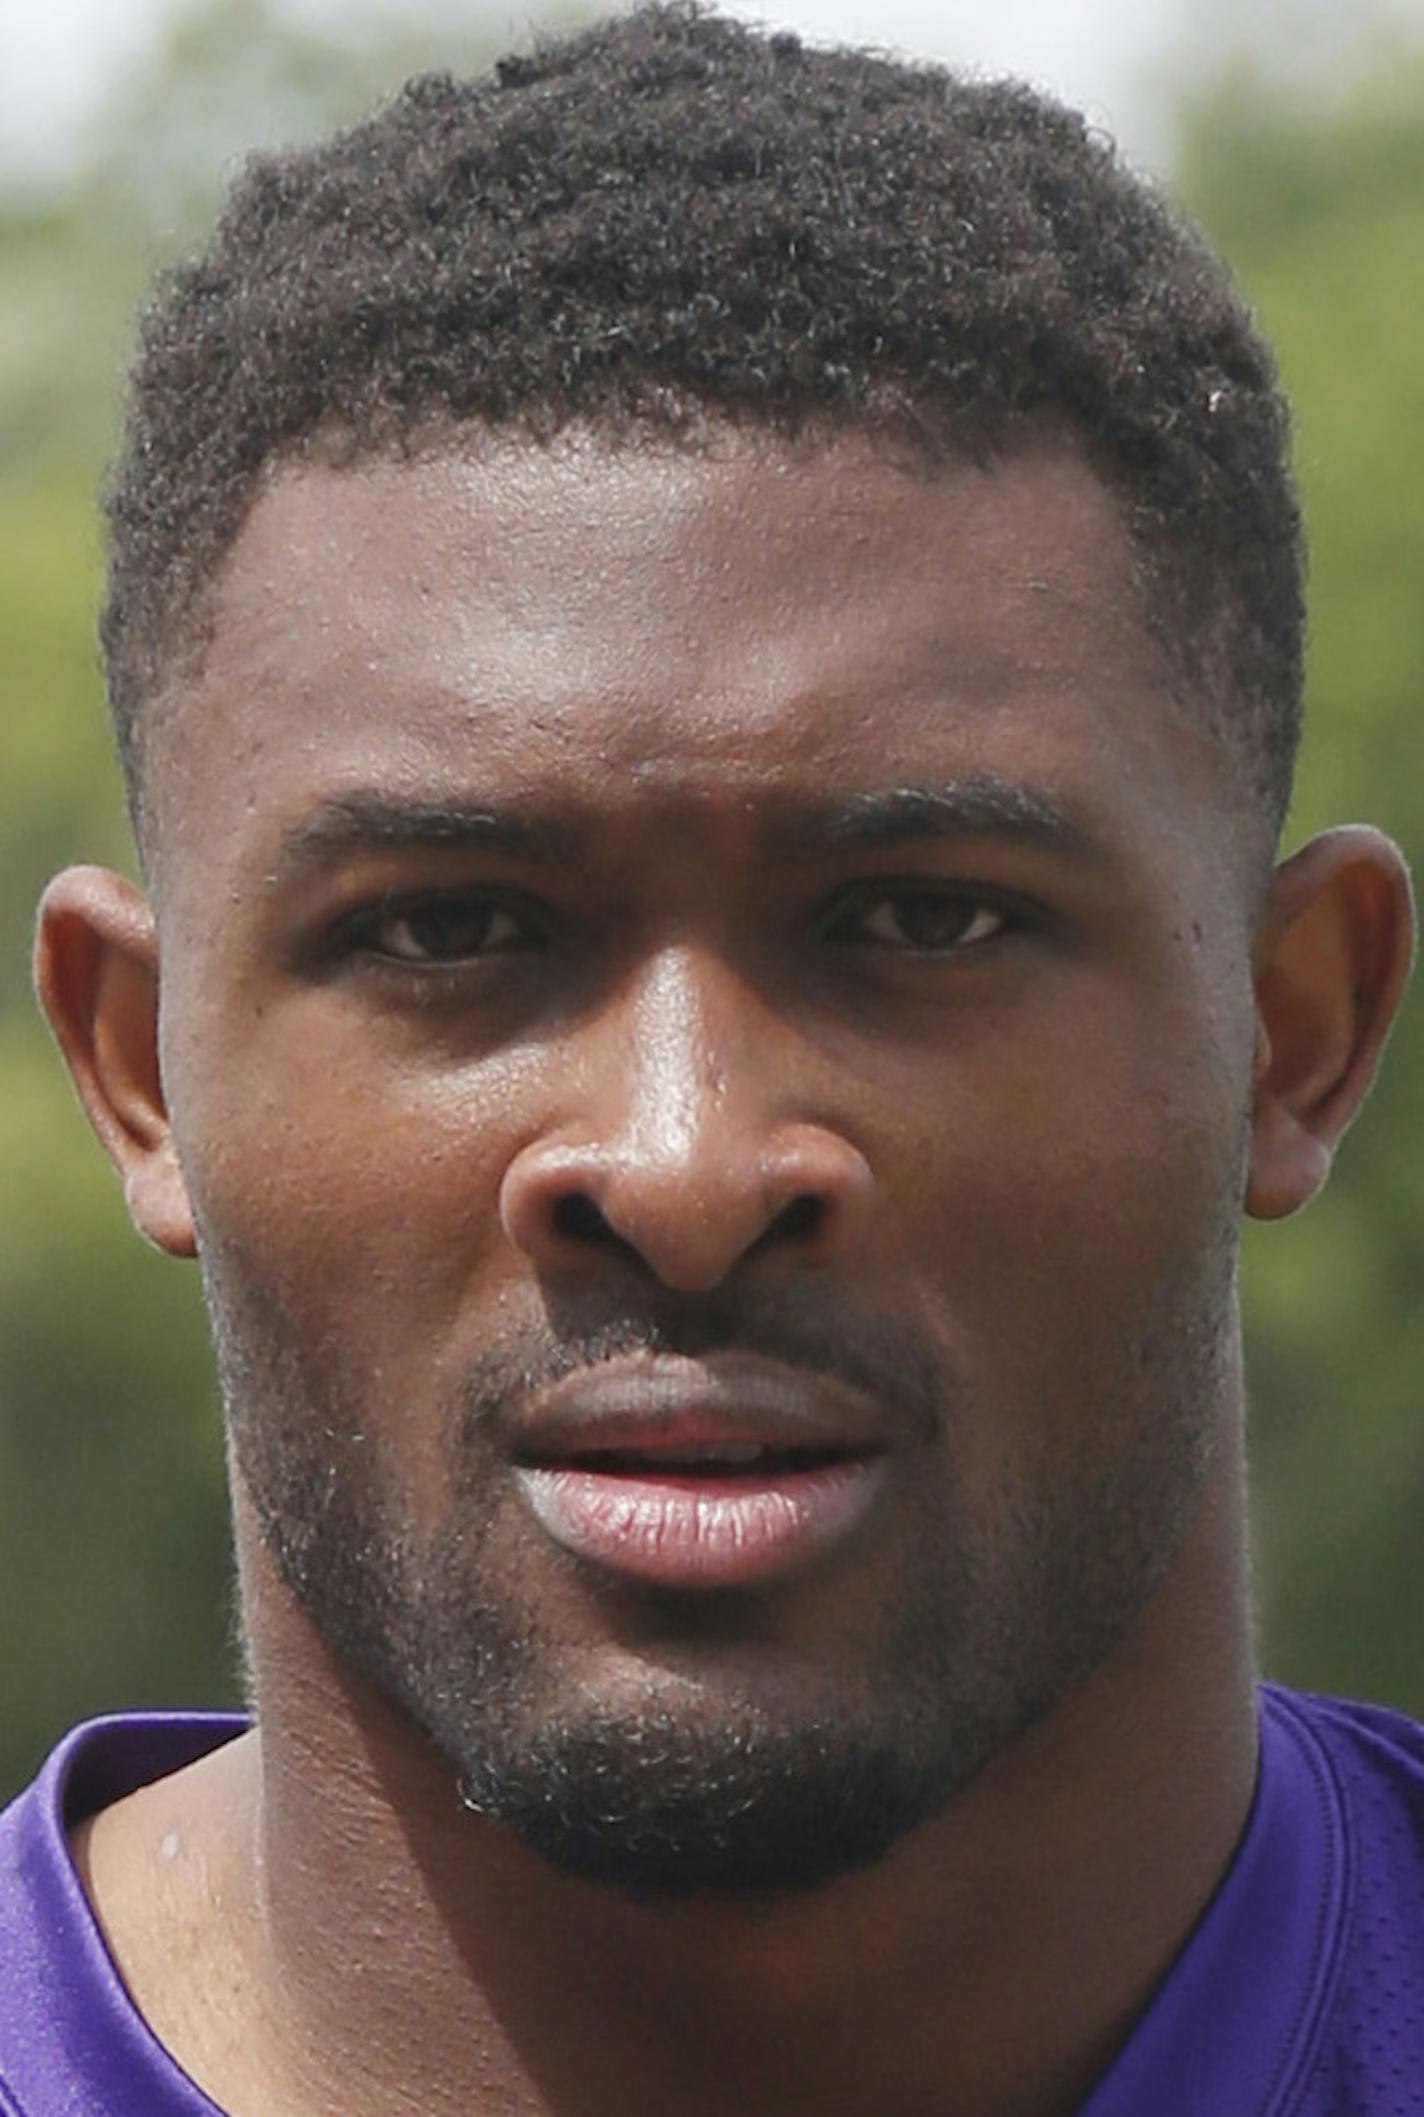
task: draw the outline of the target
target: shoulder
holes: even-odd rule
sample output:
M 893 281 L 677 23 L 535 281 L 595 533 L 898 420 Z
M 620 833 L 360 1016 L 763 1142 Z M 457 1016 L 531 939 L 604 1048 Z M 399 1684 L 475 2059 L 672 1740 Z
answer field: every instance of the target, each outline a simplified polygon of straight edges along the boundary
M 1413 1859 L 1424 1861 L 1424 1726 L 1401 1712 L 1379 1705 L 1323 1696 L 1270 1685 L 1262 1687 L 1264 1718 L 1305 1746 L 1330 1780 L 1348 1827 L 1352 1848 L 1359 1855 L 1360 1879 L 1368 1885 L 1389 1880 L 1397 1873 L 1393 1860 L 1387 1872 L 1375 1872 L 1373 1854 L 1384 1843 L 1408 1870 Z M 1424 1926 L 1424 1900 L 1421 1896 L 1417 1911 Z
M 1301 2117 L 1424 2117 L 1424 1728 L 1403 1714 L 1384 1707 L 1269 1687 L 1262 1708 L 1269 1721 L 1314 1752 L 1316 1767 L 1328 1776 L 1338 1828 L 1343 1902 L 1335 1976 L 1302 2085 Z
M 34 1781 L 0 1815 L 0 2111 L 8 2094 L 13 2107 L 31 2117 L 82 2107 L 117 2113 L 144 2110 L 148 2117 L 211 2106 L 169 2098 L 161 2056 L 117 1969 L 105 1926 L 96 1915 L 74 1847 L 92 1816 L 118 1814 L 144 1789 L 163 1783 L 178 1785 L 195 1762 L 220 1751 L 245 1725 L 233 1715 L 117 1715 L 78 1727 L 57 1746 Z
M 1391 1706 L 1379 1706 L 1354 1698 L 1326 1698 L 1315 1691 L 1299 1691 L 1281 1683 L 1263 1683 L 1260 1690 L 1266 1708 L 1313 1729 L 1332 1752 L 1356 1758 L 1365 1766 L 1404 1776 L 1402 1780 L 1424 1780 L 1424 1724 Z

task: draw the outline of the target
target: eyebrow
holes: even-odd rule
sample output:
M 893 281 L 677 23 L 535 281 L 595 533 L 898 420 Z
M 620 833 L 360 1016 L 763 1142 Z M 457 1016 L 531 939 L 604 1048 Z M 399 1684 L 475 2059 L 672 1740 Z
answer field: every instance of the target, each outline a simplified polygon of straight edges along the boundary
M 1038 845 L 1082 858 L 1103 859 L 1104 849 L 1091 833 L 1040 790 L 998 775 L 978 773 L 946 783 L 904 786 L 860 794 L 826 808 L 802 813 L 794 829 L 798 840 L 873 849 L 890 848 L 911 842 L 955 837 L 998 838 Z
M 831 802 L 791 801 L 768 830 L 774 852 L 811 855 L 842 847 L 869 851 L 950 838 L 994 838 L 1038 845 L 1081 858 L 1103 859 L 1105 851 L 1086 829 L 1037 788 L 994 774 L 978 773 L 948 782 L 870 790 Z M 277 885 L 367 851 L 444 845 L 551 863 L 569 863 L 588 842 L 589 832 L 565 816 L 521 813 L 484 804 L 395 797 L 372 789 L 326 799 L 283 836 L 270 878 Z
M 312 869 L 335 864 L 362 851 L 447 845 L 533 859 L 568 860 L 582 837 L 567 821 L 546 816 L 532 817 L 481 805 L 397 798 L 373 792 L 360 791 L 324 801 L 283 836 L 272 874 L 273 882 L 289 881 Z

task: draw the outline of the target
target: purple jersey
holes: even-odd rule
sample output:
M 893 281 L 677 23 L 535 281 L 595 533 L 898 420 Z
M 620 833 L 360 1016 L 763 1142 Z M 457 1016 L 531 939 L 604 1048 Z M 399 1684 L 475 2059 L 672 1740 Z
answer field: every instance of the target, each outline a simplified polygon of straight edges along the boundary
M 1266 1685 L 1261 1692 L 1261 1770 L 1249 1824 L 1230 1867 L 1147 2010 L 1080 2112 L 1080 2117 L 1424 2117 L 1424 1729 L 1383 1709 L 1324 1700 Z M 131 2005 L 102 1943 L 68 1853 L 66 1828 L 136 1786 L 183 1766 L 243 1725 L 231 1716 L 158 1715 L 113 1717 L 77 1729 L 58 1747 L 33 1785 L 0 1816 L 0 2117 L 215 2117 L 215 2108 L 157 2043 Z

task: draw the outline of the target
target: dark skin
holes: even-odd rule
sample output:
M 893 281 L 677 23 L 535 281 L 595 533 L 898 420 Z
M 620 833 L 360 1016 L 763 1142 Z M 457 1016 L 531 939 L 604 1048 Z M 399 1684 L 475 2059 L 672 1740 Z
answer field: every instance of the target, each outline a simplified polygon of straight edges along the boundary
M 403 1710 L 333 1652 L 273 1564 L 239 1473 L 234 1507 L 258 1724 L 253 1734 L 100 1815 L 76 1845 L 99 1916 L 136 2001 L 182 2064 L 234 2117 L 474 2113 L 1054 2117 L 1073 2111 L 1146 2002 L 1227 1863 L 1249 1807 L 1255 1756 L 1230 1234 L 1239 1210 L 1284 1215 L 1312 1196 L 1371 1078 L 1408 967 L 1412 926 L 1403 862 L 1372 830 L 1328 833 L 1273 873 L 1232 759 L 1166 692 L 1138 606 L 1118 507 L 1069 441 L 1041 435 L 991 467 L 918 476 L 850 433 L 800 447 L 744 433 L 709 450 L 436 442 L 412 462 L 287 468 L 261 497 L 230 556 L 204 669 L 156 723 L 149 900 L 115 874 L 72 869 L 46 893 L 38 951 L 40 992 L 141 1231 L 167 1251 L 262 1255 L 313 1346 L 339 1336 L 355 1370 L 382 1378 L 362 1443 L 417 1522 L 440 1518 L 434 1401 L 481 1334 L 558 1290 L 829 1288 L 928 1331 L 965 1393 L 952 1444 L 898 1459 L 866 1531 L 809 1575 L 756 1592 L 736 1627 L 649 1631 L 634 1590 L 600 1594 L 542 1547 L 495 1480 L 483 1564 L 525 1596 L 580 1687 L 715 1715 L 729 1685 L 834 1698 L 925 1526 L 916 1492 L 949 1479 L 1015 1579 L 1011 1494 L 1037 1493 L 1126 1452 L 1129 1417 L 1101 1384 L 1143 1360 L 1134 1320 L 1184 1287 L 1210 1381 L 1187 1416 L 1201 1446 L 1156 1579 L 1089 1668 L 880 1863 L 797 1897 L 642 1905 L 556 1870 L 452 1801 L 450 1769 Z M 431 804 L 555 821 L 571 845 L 432 834 Z M 937 795 L 872 843 L 826 818 L 912 784 Z M 331 802 L 361 791 L 364 836 L 332 844 Z M 375 905 L 335 967 L 319 938 Z M 386 893 L 422 898 L 423 924 L 378 916 Z M 559 1210 L 571 1194 L 597 1205 L 596 1235 Z

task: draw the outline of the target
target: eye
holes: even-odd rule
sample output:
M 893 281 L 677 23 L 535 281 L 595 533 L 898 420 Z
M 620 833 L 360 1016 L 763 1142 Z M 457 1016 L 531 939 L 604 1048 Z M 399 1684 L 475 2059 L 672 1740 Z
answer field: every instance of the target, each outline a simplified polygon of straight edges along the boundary
M 832 930 L 832 938 L 841 941 L 871 943 L 908 952 L 943 953 L 966 948 L 995 937 L 1009 925 L 1008 914 L 968 892 L 907 886 L 864 890 L 839 916 Z
M 538 938 L 528 921 L 499 900 L 473 895 L 449 895 L 390 904 L 360 922 L 356 932 L 360 943 L 370 954 L 407 965 L 453 965 L 484 956 L 538 945 Z

